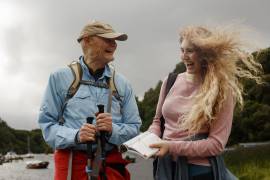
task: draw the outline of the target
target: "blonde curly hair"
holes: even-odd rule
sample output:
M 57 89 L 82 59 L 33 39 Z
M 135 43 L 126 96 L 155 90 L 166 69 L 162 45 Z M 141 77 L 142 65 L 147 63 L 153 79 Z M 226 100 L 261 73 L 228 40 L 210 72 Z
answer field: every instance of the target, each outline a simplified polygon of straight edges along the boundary
M 180 31 L 180 43 L 185 39 L 192 43 L 199 54 L 202 66 L 201 72 L 203 81 L 198 93 L 193 100 L 195 102 L 190 111 L 185 114 L 179 123 L 181 128 L 186 129 L 192 133 L 196 133 L 205 125 L 211 126 L 212 122 L 215 121 L 217 115 L 221 110 L 225 101 L 229 95 L 233 97 L 234 101 L 243 107 L 243 86 L 240 80 L 244 78 L 255 80 L 257 84 L 262 84 L 261 72 L 262 74 L 262 65 L 255 61 L 252 55 L 242 50 L 245 44 L 240 40 L 239 33 L 229 29 L 217 27 L 212 29 L 201 26 L 188 26 Z

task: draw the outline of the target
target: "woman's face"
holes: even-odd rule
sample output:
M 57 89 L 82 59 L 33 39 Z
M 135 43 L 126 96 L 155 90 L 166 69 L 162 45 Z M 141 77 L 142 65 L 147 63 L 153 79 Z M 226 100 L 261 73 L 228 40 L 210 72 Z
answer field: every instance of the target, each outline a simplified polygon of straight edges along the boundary
M 185 39 L 184 38 L 180 45 L 181 47 L 181 58 L 186 67 L 187 72 L 190 74 L 192 74 L 199 75 L 201 71 L 201 65 L 200 61 L 199 54 L 194 45 L 189 41 Z

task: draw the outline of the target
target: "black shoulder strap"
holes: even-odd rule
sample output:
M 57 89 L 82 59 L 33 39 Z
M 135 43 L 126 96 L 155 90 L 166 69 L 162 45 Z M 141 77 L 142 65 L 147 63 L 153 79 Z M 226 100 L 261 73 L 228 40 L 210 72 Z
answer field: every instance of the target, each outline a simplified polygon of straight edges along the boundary
M 166 97 L 174 83 L 175 83 L 175 81 L 178 75 L 177 73 L 171 73 L 168 75 L 167 84 L 166 82 L 165 96 Z
M 177 73 L 170 73 L 168 76 L 167 82 L 166 85 L 165 92 L 164 101 L 171 88 L 175 82 L 178 75 Z M 162 139 L 164 131 L 165 127 L 165 120 L 163 116 L 163 114 L 160 119 L 160 123 L 161 137 Z

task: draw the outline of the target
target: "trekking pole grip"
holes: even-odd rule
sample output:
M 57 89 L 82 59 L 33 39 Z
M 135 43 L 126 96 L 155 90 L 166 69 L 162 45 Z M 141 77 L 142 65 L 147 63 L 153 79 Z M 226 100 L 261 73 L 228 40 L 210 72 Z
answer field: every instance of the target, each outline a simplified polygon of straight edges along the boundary
M 94 119 L 94 117 L 87 117 L 86 121 L 87 121 L 88 124 L 92 124 Z
M 98 110 L 99 113 L 104 113 L 104 105 L 103 104 L 99 104 L 98 106 L 97 104 Z
M 88 142 L 86 143 L 87 145 L 87 153 L 88 159 L 90 159 L 91 160 L 93 155 L 92 148 L 92 142 Z M 87 121 L 88 124 L 92 124 L 93 123 L 93 119 L 95 118 L 92 117 L 87 117 L 86 121 Z
M 100 138 L 101 142 L 102 156 L 101 158 L 105 158 L 105 141 L 106 131 L 100 131 Z M 104 105 L 100 104 L 96 106 L 98 107 L 98 113 L 104 113 Z

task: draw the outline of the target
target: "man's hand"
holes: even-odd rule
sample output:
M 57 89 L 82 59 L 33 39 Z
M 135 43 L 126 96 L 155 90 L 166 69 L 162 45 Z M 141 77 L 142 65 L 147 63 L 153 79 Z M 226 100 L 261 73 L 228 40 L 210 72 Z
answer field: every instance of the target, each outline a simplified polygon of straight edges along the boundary
M 95 126 L 91 124 L 85 123 L 84 123 L 80 129 L 79 132 L 79 142 L 82 143 L 88 142 L 91 141 L 95 141 L 95 139 L 96 131 L 97 131 Z
M 148 147 L 155 148 L 159 148 L 159 151 L 154 155 L 157 156 L 162 157 L 168 153 L 169 149 L 169 145 L 167 141 L 162 141 L 164 142 L 153 144 L 152 144 Z
M 105 131 L 109 133 L 110 135 L 112 132 L 112 117 L 110 113 L 99 113 L 96 118 L 96 127 L 98 131 Z

